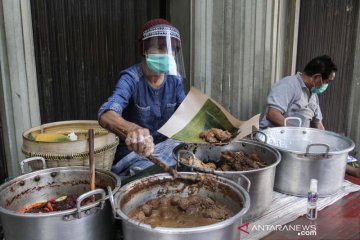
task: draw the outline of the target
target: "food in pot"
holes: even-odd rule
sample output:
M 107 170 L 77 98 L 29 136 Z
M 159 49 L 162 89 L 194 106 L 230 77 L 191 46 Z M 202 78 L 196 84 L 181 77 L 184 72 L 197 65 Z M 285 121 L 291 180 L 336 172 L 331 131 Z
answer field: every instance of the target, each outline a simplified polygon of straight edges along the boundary
M 37 141 L 46 142 L 64 142 L 69 141 L 69 139 L 66 135 L 58 133 L 40 133 L 38 134 L 32 133 L 29 134 L 29 139 Z
M 222 164 L 220 165 L 219 170 L 226 171 L 243 171 L 262 168 L 268 166 L 265 162 L 260 159 L 256 153 L 251 154 L 250 156 L 244 152 L 242 151 L 235 151 L 237 152 L 229 151 L 223 151 L 221 155 L 221 160 Z
M 30 205 L 25 208 L 20 209 L 19 212 L 24 213 L 45 213 L 49 212 L 62 211 L 74 208 L 76 207 L 76 201 L 79 196 L 75 194 L 72 195 L 59 197 L 59 198 L 48 200 L 50 201 L 43 201 L 35 203 Z M 92 201 L 90 198 L 88 199 L 83 201 L 82 205 L 85 205 Z
M 153 227 L 165 227 L 182 228 L 202 226 L 213 224 L 227 219 L 233 216 L 233 213 L 224 205 L 205 196 L 195 194 L 187 197 L 183 197 L 176 195 L 169 197 L 165 197 L 156 199 L 152 199 L 130 212 L 128 216 L 130 218 L 152 226 Z
M 251 154 L 250 156 L 246 153 L 242 151 L 225 151 L 221 153 L 220 161 L 217 163 L 211 162 L 205 163 L 197 158 L 193 159 L 192 157 L 186 158 L 182 158 L 180 159 L 182 163 L 188 166 L 194 166 L 195 168 L 211 170 L 228 171 L 244 171 L 262 168 L 269 165 L 262 161 L 256 153 Z
M 213 162 L 208 162 L 206 163 L 196 158 L 195 159 L 191 158 L 181 158 L 181 162 L 185 164 L 186 165 L 196 167 L 194 168 L 198 168 L 207 169 L 216 170 L 217 167 L 215 163 Z
M 28 139 L 39 142 L 65 142 L 69 141 L 86 140 L 88 139 L 88 135 L 87 130 L 69 131 L 63 130 L 65 131 L 58 131 L 55 133 L 49 132 L 51 133 L 42 133 L 38 131 L 31 132 L 27 135 Z M 108 133 L 106 130 L 99 129 L 95 129 L 95 137 L 97 136 L 104 135 Z
M 213 128 L 209 129 L 200 133 L 199 136 L 201 138 L 210 143 L 226 143 L 230 141 L 232 137 L 231 133 L 228 131 L 216 128 Z

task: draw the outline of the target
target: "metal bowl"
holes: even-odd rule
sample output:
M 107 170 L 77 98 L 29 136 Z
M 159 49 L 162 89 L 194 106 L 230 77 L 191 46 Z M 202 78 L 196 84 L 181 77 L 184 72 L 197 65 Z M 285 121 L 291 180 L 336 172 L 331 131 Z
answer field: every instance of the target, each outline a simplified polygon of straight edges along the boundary
M 115 195 L 114 206 L 116 214 L 122 221 L 123 232 L 125 240 L 137 239 L 158 240 L 176 239 L 177 240 L 201 240 L 206 239 L 210 240 L 227 239 L 240 239 L 240 233 L 237 227 L 242 224 L 242 217 L 249 208 L 250 202 L 249 195 L 242 187 L 227 179 L 222 177 L 211 177 L 208 183 L 202 181 L 197 183 L 189 180 L 189 177 L 194 177 L 198 173 L 189 173 L 181 172 L 178 179 L 174 180 L 169 174 L 159 174 L 143 178 L 132 182 L 120 188 L 119 192 Z M 129 212 L 151 199 L 171 196 L 175 194 L 182 196 L 187 196 L 191 194 L 198 194 L 210 197 L 214 200 L 226 205 L 235 214 L 230 218 L 221 222 L 205 226 L 186 228 L 176 228 L 156 227 L 154 228 L 149 225 L 133 220 L 128 217 Z
M 89 180 L 89 167 L 66 167 L 50 168 L 37 171 L 22 175 L 0 186 L 0 213 L 1 221 L 6 239 L 17 240 L 23 239 L 34 240 L 43 240 L 48 239 L 61 240 L 65 239 L 80 240 L 112 239 L 114 230 L 110 204 L 106 201 L 109 197 L 104 191 L 108 186 L 115 192 L 120 188 L 120 178 L 110 172 L 103 170 L 96 170 L 96 190 L 90 191 Z M 82 195 L 78 198 L 77 207 L 72 209 L 46 213 L 20 213 L 19 210 L 29 205 L 43 200 L 47 200 L 58 197 L 65 194 L 69 195 L 73 194 Z M 101 195 L 100 199 L 94 203 L 85 206 L 81 206 L 81 202 L 86 198 L 95 195 Z
M 272 197 L 276 167 L 280 163 L 281 157 L 280 153 L 275 148 L 255 141 L 245 140 L 240 140 L 229 143 L 228 145 L 216 146 L 209 144 L 182 144 L 176 147 L 173 152 L 174 159 L 177 159 L 179 166 L 186 171 L 190 171 L 207 172 L 222 176 L 237 182 L 240 175 L 244 175 L 250 180 L 251 186 L 249 191 L 251 202 L 249 211 L 245 214 L 243 219 L 247 221 L 254 219 L 262 215 L 269 207 L 272 201 Z M 206 162 L 212 161 L 213 162 L 219 162 L 222 151 L 238 151 L 240 150 L 250 155 L 256 153 L 263 161 L 267 163 L 267 167 L 245 171 L 209 171 L 205 169 L 197 168 L 181 163 L 180 159 L 181 152 L 190 152 L 195 155 L 195 157 Z

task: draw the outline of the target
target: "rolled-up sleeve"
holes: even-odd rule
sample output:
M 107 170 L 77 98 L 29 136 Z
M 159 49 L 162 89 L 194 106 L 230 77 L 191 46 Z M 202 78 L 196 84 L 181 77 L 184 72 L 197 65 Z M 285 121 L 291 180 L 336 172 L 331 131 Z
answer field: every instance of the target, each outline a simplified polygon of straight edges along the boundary
M 133 78 L 130 74 L 126 73 L 122 73 L 116 85 L 115 89 L 113 93 L 108 99 L 105 103 L 103 103 L 98 112 L 98 119 L 100 119 L 102 114 L 109 110 L 113 111 L 117 113 L 121 116 L 124 109 L 128 104 L 133 91 L 135 82 Z
M 316 98 L 316 102 L 317 106 L 314 112 L 314 116 L 311 122 L 316 123 L 318 123 L 322 121 L 323 117 L 320 107 L 319 99 L 317 95 Z
M 276 108 L 277 109 L 282 113 L 286 112 L 288 110 L 289 106 L 293 101 L 293 100 L 296 95 L 295 90 L 294 92 L 294 87 L 292 87 L 283 80 L 282 80 L 275 84 L 271 90 L 271 91 L 268 96 L 267 103 L 268 107 Z

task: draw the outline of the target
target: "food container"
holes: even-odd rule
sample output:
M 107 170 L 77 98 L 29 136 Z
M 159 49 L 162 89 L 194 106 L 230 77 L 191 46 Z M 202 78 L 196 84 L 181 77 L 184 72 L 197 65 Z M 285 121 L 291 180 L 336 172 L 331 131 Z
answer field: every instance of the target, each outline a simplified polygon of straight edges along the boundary
M 239 175 L 245 175 L 250 180 L 251 184 L 249 192 L 251 202 L 249 211 L 243 217 L 244 221 L 248 221 L 256 218 L 260 216 L 268 209 L 271 204 L 276 168 L 276 166 L 280 163 L 281 157 L 280 153 L 272 147 L 255 141 L 245 140 L 238 140 L 225 145 L 197 144 L 182 144 L 176 147 L 173 152 L 173 155 L 177 160 L 181 168 L 187 171 L 196 171 L 213 173 L 233 180 L 237 183 Z M 219 162 L 222 151 L 240 151 L 240 150 L 249 155 L 256 153 L 260 159 L 267 163 L 267 167 L 245 171 L 218 171 L 220 170 L 211 171 L 186 165 L 180 162 L 181 155 L 189 152 L 195 155 L 195 157 L 205 162 Z
M 89 129 L 93 129 L 95 134 L 94 141 L 94 160 L 97 169 L 110 170 L 112 165 L 119 140 L 116 136 L 100 126 L 96 120 L 77 120 L 75 121 L 64 121 L 45 124 L 26 130 L 23 134 L 23 140 L 22 151 L 26 158 L 38 156 L 43 157 L 46 161 L 48 168 L 57 167 L 80 166 L 89 166 L 89 149 L 87 133 Z M 65 134 L 75 133 L 79 138 L 75 141 L 54 142 L 42 141 L 36 141 L 33 137 L 40 133 L 49 134 Z M 43 166 L 35 161 L 30 163 L 32 170 L 40 170 Z
M 138 239 L 155 240 L 166 240 L 170 239 L 183 240 L 199 240 L 240 239 L 240 232 L 238 228 L 242 223 L 242 218 L 248 209 L 250 204 L 250 200 L 247 191 L 237 184 L 232 181 L 222 177 L 205 176 L 204 174 L 198 174 L 204 176 L 210 180 L 196 182 L 187 179 L 198 175 L 195 173 L 188 173 L 182 172 L 176 181 L 168 174 L 159 174 L 136 180 L 122 187 L 115 195 L 113 206 L 115 215 L 121 219 L 124 238 L 126 240 Z M 187 196 L 191 194 L 198 194 L 210 197 L 214 200 L 226 205 L 235 214 L 230 218 L 214 224 L 199 227 L 183 228 L 151 227 L 151 226 L 129 218 L 128 216 L 129 212 L 151 199 L 171 196 L 175 194 L 183 196 Z
M 294 127 L 277 127 L 266 129 L 256 134 L 256 138 L 260 141 L 279 150 L 282 156 L 282 160 L 277 168 L 274 187 L 277 191 L 288 194 L 298 196 L 307 196 L 308 191 L 311 179 L 318 179 L 318 193 L 320 197 L 328 196 L 336 193 L 341 187 L 344 180 L 346 161 L 349 152 L 354 149 L 354 142 L 348 138 L 332 132 L 312 128 Z
M 89 182 L 90 176 L 88 167 L 76 166 L 78 167 L 62 167 L 45 169 L 25 174 L 9 181 L 0 186 L 0 217 L 6 240 L 47 240 L 45 239 L 60 240 L 68 239 L 77 240 L 96 240 L 103 239 L 112 240 L 114 236 L 114 220 L 108 198 L 104 189 L 110 187 L 114 193 L 120 188 L 120 179 L 115 175 L 110 172 L 96 169 L 96 189 L 89 192 Z M 77 207 L 72 209 L 46 213 L 21 213 L 19 210 L 31 204 L 65 195 L 70 195 L 75 194 L 80 195 L 77 200 Z M 93 203 L 83 206 L 80 205 L 86 198 L 94 195 L 98 199 Z M 45 166 L 45 160 L 41 159 L 41 160 Z

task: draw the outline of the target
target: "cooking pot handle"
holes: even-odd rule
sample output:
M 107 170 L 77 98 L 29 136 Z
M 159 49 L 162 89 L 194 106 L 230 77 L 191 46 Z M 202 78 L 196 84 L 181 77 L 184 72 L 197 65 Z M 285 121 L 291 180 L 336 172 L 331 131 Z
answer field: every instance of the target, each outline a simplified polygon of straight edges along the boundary
M 251 183 L 249 179 L 249 178 L 242 174 L 239 174 L 238 176 L 237 183 L 245 188 L 248 193 L 250 191 Z
M 76 203 L 78 214 L 78 218 L 81 218 L 81 212 L 88 209 L 88 207 L 84 206 L 82 209 L 81 204 L 86 198 L 99 194 L 101 194 L 101 198 L 100 209 L 103 209 L 106 197 L 106 194 L 104 190 L 102 189 L 96 189 L 91 191 L 90 191 L 83 194 L 78 197 Z
M 250 136 L 251 140 L 254 140 L 254 134 L 257 133 L 255 134 L 260 134 L 261 136 L 261 133 L 264 137 L 264 141 L 263 141 L 266 145 L 267 143 L 267 139 L 268 139 L 266 134 L 264 132 L 258 131 L 253 131 Z M 260 141 L 260 140 L 258 137 L 257 139 Z
M 43 169 L 47 168 L 45 160 L 43 157 L 39 157 L 37 156 L 35 157 L 27 158 L 23 160 L 20 162 L 21 174 L 24 174 L 25 172 L 24 168 L 24 164 L 32 161 L 37 161 L 41 160 L 43 165 L 43 167 L 42 165 Z
M 300 124 L 296 127 L 301 127 L 302 126 L 302 122 L 301 118 L 297 117 L 288 117 L 284 119 L 284 124 L 285 128 L 287 125 L 287 121 L 290 120 L 297 120 L 299 123 Z
M 320 143 L 313 143 L 315 144 L 311 144 L 307 145 L 306 150 L 306 154 L 304 155 L 308 155 L 309 153 L 310 148 L 316 146 L 322 146 L 326 148 L 326 152 L 324 153 L 318 153 L 320 154 L 324 154 L 325 157 L 328 157 L 328 154 L 330 149 L 329 145 Z
M 194 169 L 194 165 L 196 157 L 195 156 L 193 153 L 187 150 L 179 150 L 177 153 L 177 167 L 181 166 L 180 165 L 180 158 L 182 154 L 190 154 L 193 160 L 191 166 L 191 170 L 193 173 Z
M 114 198 L 113 193 L 110 186 L 107 187 L 109 198 L 109 199 L 111 206 L 114 218 L 117 219 L 121 220 L 120 219 L 122 218 L 117 217 L 116 211 L 115 202 Z

